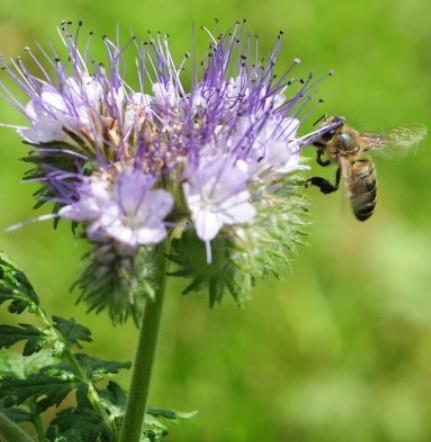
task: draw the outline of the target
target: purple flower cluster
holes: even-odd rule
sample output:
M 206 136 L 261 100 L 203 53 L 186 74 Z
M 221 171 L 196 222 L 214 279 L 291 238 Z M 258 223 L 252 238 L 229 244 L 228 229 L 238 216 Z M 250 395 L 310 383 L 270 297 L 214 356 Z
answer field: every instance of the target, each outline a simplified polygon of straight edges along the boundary
M 111 243 L 120 254 L 131 255 L 141 246 L 151 246 L 163 240 L 171 227 L 193 225 L 197 235 L 207 246 L 208 259 L 212 260 L 210 242 L 224 229 L 252 223 L 256 216 L 256 199 L 290 173 L 304 168 L 300 155 L 302 148 L 331 127 L 323 127 L 299 138 L 297 131 L 303 120 L 301 113 L 310 98 L 311 76 L 305 80 L 290 79 L 290 72 L 299 61 L 295 60 L 278 78 L 275 74 L 275 64 L 281 45 L 281 34 L 268 61 L 264 62 L 258 54 L 258 41 L 254 36 L 244 35 L 244 24 L 237 24 L 227 33 L 214 35 L 206 31 L 210 41 L 208 52 L 200 65 L 187 55 L 178 65 L 174 62 L 168 44 L 168 37 L 159 34 L 140 44 L 133 36 L 124 48 L 104 37 L 108 63 L 95 63 L 89 56 L 90 37 L 82 51 L 78 46 L 79 29 L 73 36 L 69 23 L 63 23 L 59 33 L 66 48 L 66 56 L 56 52 L 49 54 L 39 47 L 47 66 L 30 48 L 26 50 L 32 69 L 20 59 L 2 63 L 4 72 L 21 88 L 27 98 L 24 105 L 11 93 L 6 81 L 0 81 L 4 96 L 28 119 L 28 126 L 16 128 L 24 141 L 34 147 L 31 156 L 38 168 L 30 177 L 43 185 L 40 199 L 54 201 L 57 209 L 55 215 L 81 223 L 89 240 L 98 244 Z M 121 69 L 128 46 L 136 50 L 135 89 L 123 78 Z M 192 85 L 187 90 L 183 83 L 184 67 L 192 62 Z

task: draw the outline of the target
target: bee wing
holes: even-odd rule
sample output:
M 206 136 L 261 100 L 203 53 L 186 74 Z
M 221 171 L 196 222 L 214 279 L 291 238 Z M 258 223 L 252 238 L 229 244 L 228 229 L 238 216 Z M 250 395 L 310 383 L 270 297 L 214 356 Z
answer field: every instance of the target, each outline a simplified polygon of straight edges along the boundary
M 381 134 L 365 133 L 360 134 L 365 151 L 374 151 L 381 152 L 386 155 L 404 156 L 409 153 L 415 153 L 419 144 L 425 137 L 427 133 L 427 127 L 421 124 L 412 124 L 408 126 L 399 127 L 386 131 Z

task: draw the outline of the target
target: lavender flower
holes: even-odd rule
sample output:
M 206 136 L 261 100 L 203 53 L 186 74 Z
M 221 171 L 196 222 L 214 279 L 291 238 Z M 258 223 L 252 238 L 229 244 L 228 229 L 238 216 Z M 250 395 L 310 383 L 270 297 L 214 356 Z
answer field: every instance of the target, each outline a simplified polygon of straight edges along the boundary
M 248 165 L 243 160 L 232 158 L 229 154 L 206 157 L 206 158 L 186 176 L 186 181 L 183 186 L 185 196 L 198 237 L 207 242 L 208 261 L 211 261 L 211 250 L 209 244 L 215 237 L 223 226 L 252 222 L 256 210 L 250 202 L 250 193 L 247 187 L 250 177 Z
M 143 174 L 136 170 L 127 169 L 115 177 L 115 183 L 110 183 L 108 177 L 95 175 L 85 178 L 78 188 L 79 199 L 63 207 L 59 212 L 60 216 L 87 224 L 87 236 L 90 240 L 101 242 L 111 239 L 130 249 L 135 249 L 140 246 L 158 243 L 166 237 L 166 230 L 163 220 L 172 209 L 173 203 L 172 195 L 163 189 L 150 190 L 154 180 L 153 176 Z
M 54 203 L 56 217 L 69 219 L 82 226 L 87 239 L 95 245 L 93 256 L 97 275 L 136 273 L 136 261 L 142 250 L 148 251 L 172 232 L 192 234 L 205 244 L 206 266 L 216 268 L 219 254 L 214 255 L 214 248 L 224 237 L 230 246 L 226 256 L 236 257 L 235 269 L 259 275 L 269 272 L 275 256 L 285 256 L 293 235 L 283 240 L 286 230 L 301 225 L 296 208 L 304 205 L 289 189 L 298 189 L 297 172 L 305 168 L 301 158 L 301 150 L 332 127 L 327 125 L 300 137 L 296 133 L 307 115 L 301 116 L 311 97 L 310 92 L 318 81 L 291 79 L 290 72 L 300 62 L 297 58 L 279 78 L 274 74 L 276 60 L 281 48 L 281 33 L 267 63 L 259 57 L 257 37 L 244 36 L 244 24 L 236 24 L 227 34 L 206 32 L 210 40 L 209 49 L 198 70 L 196 60 L 192 61 L 192 87 L 187 90 L 183 84 L 183 71 L 189 56 L 176 65 L 168 47 L 168 37 L 159 34 L 140 44 L 134 36 L 121 48 L 104 36 L 108 63 L 97 63 L 90 58 L 91 34 L 81 51 L 78 44 L 81 22 L 74 36 L 69 22 L 61 24 L 60 35 L 66 51 L 49 54 L 39 47 L 42 59 L 27 47 L 26 58 L 38 67 L 39 73 L 33 73 L 20 58 L 3 64 L 4 73 L 25 93 L 23 103 L 12 94 L 5 78 L 0 83 L 4 97 L 28 119 L 28 126 L 15 128 L 32 150 L 27 160 L 36 165 L 25 178 L 42 183 L 39 200 Z M 135 49 L 138 89 L 129 85 L 121 74 L 124 53 L 131 48 Z M 93 295 L 84 296 L 94 308 L 100 308 L 90 300 Z M 264 270 L 255 270 L 259 260 Z M 119 272 L 112 272 L 113 262 Z

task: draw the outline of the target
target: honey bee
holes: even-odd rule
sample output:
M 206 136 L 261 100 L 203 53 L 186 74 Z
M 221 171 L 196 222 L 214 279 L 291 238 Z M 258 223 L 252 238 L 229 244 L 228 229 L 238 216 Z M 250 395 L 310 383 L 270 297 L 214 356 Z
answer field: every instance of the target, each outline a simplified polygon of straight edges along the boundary
M 317 186 L 324 195 L 336 191 L 339 187 L 341 176 L 344 179 L 353 212 L 356 218 L 361 221 L 367 220 L 374 212 L 377 199 L 377 183 L 375 166 L 371 160 L 363 156 L 364 151 L 394 151 L 403 152 L 409 150 L 423 139 L 427 131 L 425 127 L 419 124 L 411 127 L 396 128 L 383 135 L 367 133 L 361 133 L 346 124 L 343 117 L 333 116 L 323 122 L 325 126 L 329 124 L 334 127 L 312 143 L 317 149 L 317 163 L 322 166 L 328 166 L 333 163 L 338 165 L 334 185 L 324 178 L 316 176 L 309 178 L 306 182 L 306 188 L 310 185 Z M 321 158 L 326 154 L 326 159 Z

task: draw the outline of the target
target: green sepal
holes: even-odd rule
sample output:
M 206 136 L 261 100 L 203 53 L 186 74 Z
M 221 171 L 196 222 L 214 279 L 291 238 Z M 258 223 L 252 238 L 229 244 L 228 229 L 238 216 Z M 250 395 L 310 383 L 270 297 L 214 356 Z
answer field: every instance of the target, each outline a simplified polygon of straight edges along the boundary
M 177 269 L 169 274 L 173 276 L 185 277 L 192 280 L 184 289 L 182 293 L 187 294 L 193 291 L 198 291 L 207 290 L 209 295 L 209 303 L 212 308 L 216 303 L 220 303 L 226 290 L 230 293 L 238 304 L 242 304 L 243 300 L 247 296 L 249 287 L 253 283 L 244 280 L 248 274 L 241 275 L 236 264 L 232 259 L 233 254 L 237 249 L 235 243 L 227 236 L 221 233 L 211 242 L 212 258 L 211 263 L 208 263 L 205 245 L 197 236 L 194 230 L 189 229 L 183 232 L 182 237 L 172 241 L 172 253 L 168 256 L 173 262 L 177 264 Z M 241 284 L 237 283 L 241 280 Z
M 123 256 L 118 253 L 113 245 L 106 244 L 102 246 L 95 246 L 93 250 L 83 258 L 90 263 L 73 287 L 77 287 L 80 291 L 78 302 L 83 301 L 88 305 L 88 312 L 93 311 L 97 313 L 107 309 L 113 323 L 124 323 L 131 316 L 137 326 L 139 324 L 146 301 L 154 298 L 155 290 L 155 284 L 154 275 L 156 271 L 154 248 L 142 248 L 133 256 Z

